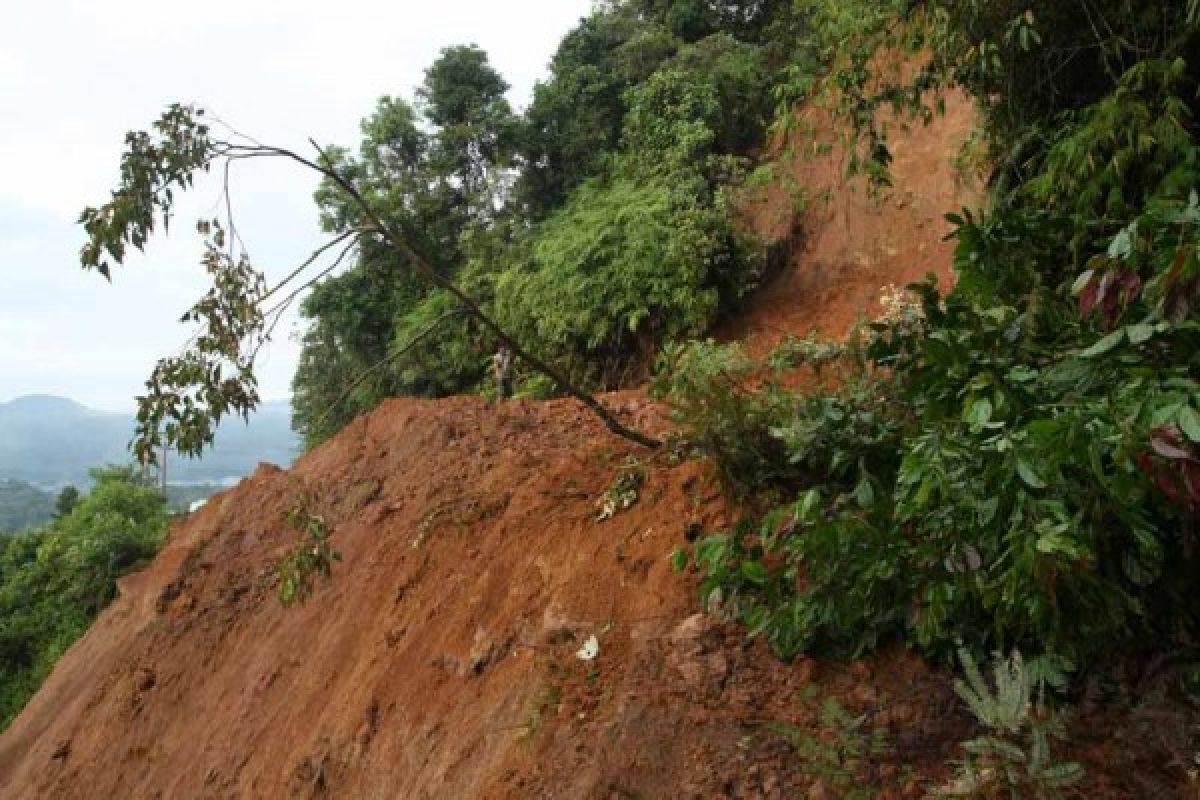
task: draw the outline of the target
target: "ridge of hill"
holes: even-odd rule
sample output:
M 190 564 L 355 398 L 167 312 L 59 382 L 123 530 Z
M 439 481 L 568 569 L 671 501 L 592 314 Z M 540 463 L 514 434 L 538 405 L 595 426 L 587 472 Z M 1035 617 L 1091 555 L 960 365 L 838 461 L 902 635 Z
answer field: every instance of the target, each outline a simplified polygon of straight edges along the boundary
M 93 410 L 71 399 L 50 395 L 28 395 L 0 404 L 0 480 L 21 480 L 43 488 L 56 488 L 66 484 L 87 485 L 89 468 L 111 463 L 127 463 L 130 459 L 128 446 L 135 424 L 131 414 Z M 219 428 L 214 446 L 201 460 L 173 459 L 169 465 L 169 480 L 174 483 L 219 483 L 234 480 L 250 473 L 259 461 L 287 464 L 294 458 L 299 442 L 290 425 L 290 409 L 287 402 L 263 403 L 247 425 L 235 420 Z

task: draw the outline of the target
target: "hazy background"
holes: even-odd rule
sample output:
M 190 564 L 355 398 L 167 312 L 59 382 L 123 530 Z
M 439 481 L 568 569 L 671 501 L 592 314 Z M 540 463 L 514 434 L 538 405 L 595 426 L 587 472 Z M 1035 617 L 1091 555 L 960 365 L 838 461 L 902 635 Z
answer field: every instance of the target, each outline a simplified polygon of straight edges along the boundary
M 453 44 L 478 43 L 513 87 L 509 100 L 523 108 L 561 36 L 590 9 L 590 0 L 529 0 L 517 3 L 471 0 L 410 2 L 219 0 L 198 4 L 142 0 L 21 0 L 6 5 L 0 36 L 0 340 L 0 402 L 33 393 L 64 395 L 96 409 L 128 412 L 156 358 L 175 352 L 190 333 L 176 321 L 205 288 L 194 221 L 213 213 L 219 190 L 214 181 L 203 184 L 178 209 L 170 234 L 115 271 L 113 285 L 77 266 L 82 234 L 75 222 L 84 205 L 100 205 L 115 182 L 124 133 L 146 127 L 170 101 L 194 102 L 260 140 L 304 149 L 309 135 L 321 143 L 358 144 L 358 123 L 383 93 L 409 97 L 440 49 Z M 311 196 L 316 181 L 293 168 L 261 161 L 240 164 L 233 175 L 234 211 L 252 260 L 270 276 L 282 275 L 321 243 Z M 281 326 L 260 367 L 261 394 L 267 400 L 286 398 L 297 355 L 294 315 Z

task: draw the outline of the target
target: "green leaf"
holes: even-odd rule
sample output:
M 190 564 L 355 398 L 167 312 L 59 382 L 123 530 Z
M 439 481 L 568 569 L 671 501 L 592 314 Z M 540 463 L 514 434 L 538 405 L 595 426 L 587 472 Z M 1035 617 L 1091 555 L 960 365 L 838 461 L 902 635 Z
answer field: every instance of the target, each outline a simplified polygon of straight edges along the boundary
M 978 398 L 968 406 L 965 421 L 973 433 L 979 432 L 991 419 L 993 411 L 992 403 L 986 398 Z
M 1025 483 L 1032 488 L 1037 489 L 1044 489 L 1046 485 L 1045 481 L 1041 478 L 1030 463 L 1023 457 L 1018 456 L 1016 465 L 1018 474 Z
M 749 560 L 741 563 L 740 568 L 740 572 L 742 576 L 746 581 L 760 586 L 765 585 L 768 581 L 768 574 L 765 567 L 761 562 Z
M 875 497 L 874 489 L 869 479 L 864 476 L 858 484 L 854 492 L 855 498 L 860 507 L 864 508 L 868 508 L 874 503 Z
M 1125 329 L 1121 328 L 1107 335 L 1099 340 L 1089 347 L 1080 352 L 1080 357 L 1085 358 L 1093 358 L 1104 354 L 1112 350 L 1120 344 L 1124 339 L 1126 335 Z
M 1024 383 L 1035 379 L 1039 373 L 1037 370 L 1027 366 L 1016 366 L 1009 370 L 1007 377 L 1009 381 L 1016 383 Z
M 682 572 L 686 567 L 689 561 L 689 555 L 683 548 L 676 548 L 672 554 L 671 561 L 672 567 L 675 572 Z
M 1183 432 L 1191 441 L 1200 443 L 1200 414 L 1191 406 L 1184 406 L 1180 411 L 1177 418 L 1179 426 Z
M 1129 325 L 1125 329 L 1131 344 L 1138 345 L 1150 339 L 1156 333 L 1156 326 L 1148 324 Z

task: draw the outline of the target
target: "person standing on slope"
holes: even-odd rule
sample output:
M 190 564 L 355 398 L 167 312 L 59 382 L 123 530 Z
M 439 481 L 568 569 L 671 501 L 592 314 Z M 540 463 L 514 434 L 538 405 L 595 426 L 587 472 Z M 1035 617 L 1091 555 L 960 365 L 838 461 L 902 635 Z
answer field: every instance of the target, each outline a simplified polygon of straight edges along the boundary
M 514 355 L 510 347 L 506 343 L 501 343 L 493 357 L 493 371 L 499 399 L 503 400 L 511 397 L 513 390 L 512 368 L 514 359 Z

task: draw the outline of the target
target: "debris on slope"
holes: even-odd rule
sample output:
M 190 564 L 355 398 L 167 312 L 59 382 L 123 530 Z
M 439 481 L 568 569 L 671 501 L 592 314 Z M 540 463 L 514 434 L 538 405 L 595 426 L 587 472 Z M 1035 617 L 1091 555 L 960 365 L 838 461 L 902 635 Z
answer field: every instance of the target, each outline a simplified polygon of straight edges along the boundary
M 119 598 L 62 660 L 46 684 L 0 741 L 0 797 L 658 797 L 781 797 L 809 791 L 815 778 L 766 724 L 805 725 L 822 699 L 835 695 L 856 712 L 918 684 L 943 701 L 895 706 L 883 723 L 902 725 L 916 739 L 904 758 L 936 771 L 955 745 L 939 718 L 957 713 L 944 681 L 903 655 L 867 690 L 860 672 L 826 671 L 813 661 L 780 664 L 737 628 L 697 614 L 693 585 L 672 571 L 668 556 L 690 527 L 724 525 L 730 512 L 698 461 L 674 465 L 613 439 L 572 401 L 491 406 L 478 399 L 395 400 L 358 421 L 286 472 L 267 466 L 172 529 L 167 546 L 149 569 L 123 580 Z M 315 503 L 344 559 L 305 605 L 283 609 L 275 596 L 273 567 L 296 539 L 286 516 L 300 502 Z M 610 520 L 596 520 L 596 503 L 631 456 L 647 464 L 638 502 Z M 655 426 L 656 408 L 634 392 L 608 398 L 641 424 Z M 882 761 L 870 767 L 905 796 L 917 796 L 916 773 L 891 772 Z
M 745 340 L 751 352 L 759 356 L 788 334 L 801 337 L 813 334 L 825 339 L 842 339 L 860 319 L 876 316 L 884 289 L 921 280 L 932 271 L 946 290 L 953 284 L 952 242 L 942 240 L 951 228 L 942 215 L 977 201 L 979 191 L 970 173 L 955 162 L 976 126 L 977 115 L 970 99 L 958 91 L 944 97 L 945 112 L 926 124 L 905 118 L 887 119 L 893 186 L 873 194 L 864 177 L 848 179 L 845 173 L 845 123 L 835 122 L 827 111 L 810 105 L 797 110 L 796 131 L 786 143 L 778 143 L 771 167 L 777 175 L 765 188 L 746 190 L 739 205 L 747 226 L 769 246 L 767 283 L 749 300 L 748 309 L 721 332 L 725 340 Z

